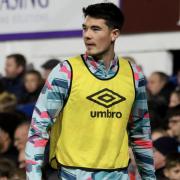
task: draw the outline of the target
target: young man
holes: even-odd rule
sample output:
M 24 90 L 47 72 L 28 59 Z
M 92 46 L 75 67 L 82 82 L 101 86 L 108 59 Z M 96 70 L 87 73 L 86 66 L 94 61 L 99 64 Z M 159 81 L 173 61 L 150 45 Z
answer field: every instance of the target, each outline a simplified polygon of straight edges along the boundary
M 58 167 L 59 177 L 64 180 L 101 180 L 106 179 L 111 180 L 128 179 L 127 169 L 129 161 L 128 146 L 127 123 L 130 123 L 129 135 L 140 173 L 143 179 L 150 180 L 155 179 L 152 154 L 152 143 L 150 137 L 150 125 L 146 99 L 145 86 L 145 81 L 141 71 L 134 65 L 133 67 L 124 59 L 118 59 L 114 52 L 114 45 L 116 40 L 120 34 L 124 19 L 122 13 L 118 7 L 111 3 L 102 3 L 89 6 L 83 9 L 85 19 L 83 25 L 83 37 L 86 48 L 86 53 L 80 56 L 71 58 L 56 66 L 51 72 L 38 100 L 33 114 L 31 126 L 29 133 L 29 140 L 26 147 L 27 169 L 27 175 L 29 179 L 41 179 L 41 168 L 44 157 L 44 149 L 49 138 L 48 132 L 54 123 L 54 125 L 51 130 L 51 154 L 50 152 L 52 166 Z M 130 119 L 131 110 L 132 114 Z M 57 164 L 52 163 L 57 162 Z

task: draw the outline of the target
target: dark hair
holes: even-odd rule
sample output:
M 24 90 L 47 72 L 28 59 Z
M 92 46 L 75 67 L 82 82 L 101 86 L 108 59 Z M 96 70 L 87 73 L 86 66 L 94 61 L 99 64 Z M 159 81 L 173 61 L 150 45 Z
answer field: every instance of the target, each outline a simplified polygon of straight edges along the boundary
M 4 177 L 8 178 L 8 179 L 12 177 L 14 170 L 16 167 L 14 163 L 14 162 L 9 159 L 4 158 L 0 158 L 0 177 Z
M 15 62 L 16 62 L 17 66 L 22 66 L 25 72 L 26 66 L 26 59 L 24 55 L 20 54 L 11 54 L 6 57 L 7 58 L 14 58 Z
M 167 155 L 166 159 L 166 163 L 165 167 L 166 169 L 170 169 L 174 167 L 179 164 L 180 164 L 180 153 L 173 153 L 168 155 Z
M 117 6 L 112 3 L 98 3 L 96 4 L 90 5 L 86 8 L 83 8 L 84 17 L 88 16 L 99 19 L 103 19 L 107 21 L 106 22 L 107 26 L 114 29 L 115 28 L 121 30 L 124 23 L 124 16 L 122 12 Z
M 56 65 L 60 63 L 61 62 L 57 59 L 51 59 L 47 60 L 44 64 L 43 63 L 41 67 L 45 69 L 46 70 L 52 70 Z
M 37 76 L 39 80 L 42 80 L 42 77 L 40 72 L 36 70 L 30 70 L 28 71 L 27 71 L 25 75 L 27 75 L 32 74 Z
M 167 114 L 167 118 L 170 119 L 175 116 L 180 116 L 180 105 L 177 105 L 177 106 L 169 108 Z
M 169 78 L 169 77 L 166 73 L 158 71 L 157 71 L 152 74 L 157 74 L 159 76 L 160 80 L 164 82 L 168 82 Z
M 23 121 L 22 117 L 23 119 L 23 115 L 21 115 L 14 113 L 5 112 L 1 112 L 0 115 L 0 128 L 4 131 L 9 134 L 9 135 L 12 140 L 14 138 L 14 134 L 16 127 L 17 129 L 18 124 L 22 122 Z
M 31 122 L 28 118 L 22 121 L 17 125 L 16 129 L 20 127 L 25 125 L 26 126 L 30 126 Z
M 153 147 L 163 155 L 166 156 L 171 153 L 175 153 L 178 152 L 178 143 L 176 139 L 171 137 L 165 136 L 159 138 L 153 142 Z

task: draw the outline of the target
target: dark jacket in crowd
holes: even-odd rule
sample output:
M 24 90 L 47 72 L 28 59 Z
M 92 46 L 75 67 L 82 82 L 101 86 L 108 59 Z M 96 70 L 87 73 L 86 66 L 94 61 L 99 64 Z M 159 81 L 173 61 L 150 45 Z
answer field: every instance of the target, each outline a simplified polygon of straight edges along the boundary
M 20 103 L 21 104 L 36 103 L 37 100 L 42 89 L 42 86 L 40 87 L 35 91 L 31 93 L 27 92 L 25 92 L 24 96 L 21 98 Z
M 156 175 L 156 179 L 159 180 L 169 180 L 165 177 L 164 172 L 164 168 L 163 168 L 156 170 L 155 175 Z
M 25 90 L 23 80 L 23 75 L 21 75 L 13 79 L 8 78 L 4 77 L 1 79 L 0 80 L 0 81 L 2 84 L 5 90 L 11 93 L 15 94 L 16 98 L 17 96 L 18 102 L 25 94 Z

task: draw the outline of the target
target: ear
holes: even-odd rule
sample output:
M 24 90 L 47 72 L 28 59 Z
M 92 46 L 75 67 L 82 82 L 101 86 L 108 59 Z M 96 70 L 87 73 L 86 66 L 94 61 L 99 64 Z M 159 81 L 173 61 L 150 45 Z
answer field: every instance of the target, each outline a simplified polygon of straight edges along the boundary
M 111 36 L 112 42 L 116 42 L 115 41 L 120 35 L 120 30 L 118 29 L 113 29 L 111 32 Z

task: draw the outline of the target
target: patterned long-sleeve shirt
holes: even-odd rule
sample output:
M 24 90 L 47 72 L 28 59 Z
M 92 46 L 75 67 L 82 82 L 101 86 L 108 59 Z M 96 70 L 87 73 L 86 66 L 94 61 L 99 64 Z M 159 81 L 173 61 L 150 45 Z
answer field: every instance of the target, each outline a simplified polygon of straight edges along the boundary
M 50 74 L 44 86 L 36 104 L 33 114 L 32 119 L 31 126 L 29 132 L 29 136 L 28 141 L 26 147 L 27 176 L 29 180 L 37 180 L 41 179 L 41 169 L 44 157 L 44 152 L 46 144 L 49 138 L 48 130 L 53 124 L 56 118 L 59 114 L 62 109 L 68 95 L 68 91 L 70 87 L 71 79 L 71 69 L 67 61 L 63 61 L 54 68 Z M 152 180 L 156 179 L 154 173 L 153 159 L 152 150 L 152 143 L 150 135 L 151 134 L 150 125 L 145 87 L 145 79 L 143 74 L 141 70 L 136 65 L 132 65 L 134 73 L 135 85 L 136 96 L 131 115 L 129 122 L 129 137 L 131 144 L 132 149 L 134 153 L 140 174 L 144 180 Z M 118 69 L 118 58 L 116 57 L 112 60 L 108 70 L 107 68 L 106 70 L 103 60 L 96 61 L 91 57 L 84 55 L 85 61 L 88 67 L 93 74 L 98 77 L 106 79 L 111 77 L 115 74 Z M 73 170 L 71 169 L 71 175 Z M 68 172 L 68 169 L 65 170 Z M 83 178 L 86 180 L 87 178 Z

